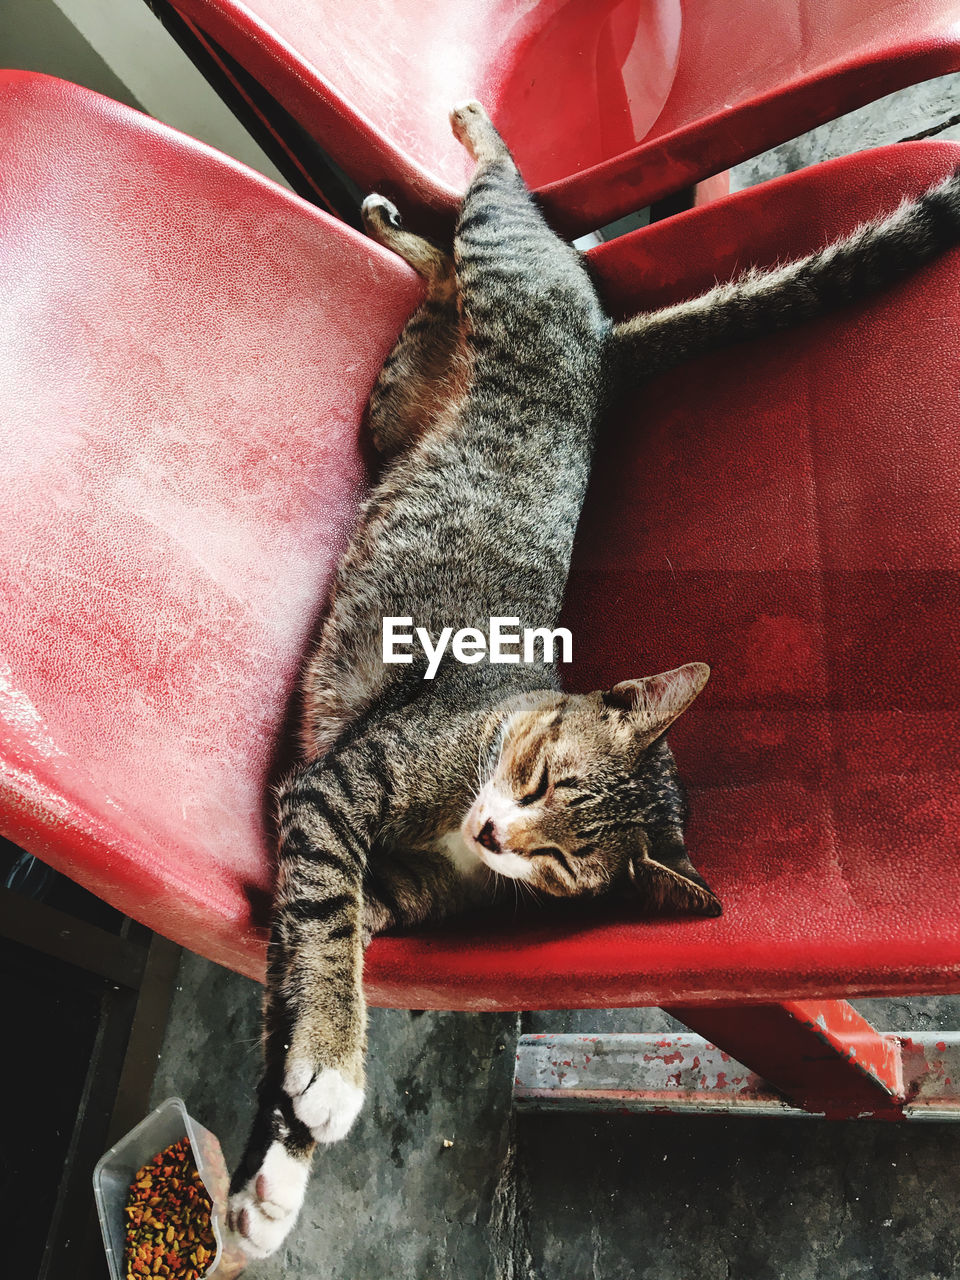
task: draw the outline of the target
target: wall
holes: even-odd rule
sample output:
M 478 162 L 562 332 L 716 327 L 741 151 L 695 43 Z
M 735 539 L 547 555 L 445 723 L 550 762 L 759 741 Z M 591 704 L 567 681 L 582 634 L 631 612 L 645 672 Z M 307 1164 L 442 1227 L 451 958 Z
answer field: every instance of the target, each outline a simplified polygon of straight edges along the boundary
M 0 48 L 2 65 L 42 71 L 74 81 L 143 110 L 162 121 L 229 154 L 280 182 L 284 180 L 187 58 L 143 0 L 0 0 Z

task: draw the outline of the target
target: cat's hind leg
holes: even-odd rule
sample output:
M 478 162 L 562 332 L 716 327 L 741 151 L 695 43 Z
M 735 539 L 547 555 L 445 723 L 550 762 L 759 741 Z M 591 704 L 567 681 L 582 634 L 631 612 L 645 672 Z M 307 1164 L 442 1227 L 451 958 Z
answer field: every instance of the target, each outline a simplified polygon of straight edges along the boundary
M 395 205 L 385 197 L 377 193 L 372 193 L 366 197 L 361 206 L 361 216 L 365 230 L 374 239 L 406 260 L 420 276 L 432 284 L 450 281 L 454 287 L 452 257 L 432 242 L 405 229 L 399 212 Z
M 455 106 L 449 116 L 454 135 L 478 164 L 482 165 L 505 158 L 511 159 L 509 151 L 482 105 L 473 99 Z
M 576 325 L 591 288 L 577 253 L 552 232 L 524 183 L 511 154 L 481 104 L 470 101 L 452 110 L 450 118 L 454 134 L 478 163 L 462 202 L 454 242 L 457 282 L 473 360 L 471 389 L 475 406 L 479 395 L 495 421 L 504 424 L 531 398 L 550 386 L 549 368 L 556 358 L 567 364 L 571 325 Z M 569 294 L 569 306 L 561 301 Z
M 428 295 L 409 320 L 379 375 L 370 397 L 368 419 L 374 442 L 381 452 L 395 455 L 454 414 L 468 384 L 469 366 L 463 336 L 454 265 L 451 256 L 426 239 L 404 229 L 396 206 L 376 193 L 365 200 L 361 209 L 365 228 L 373 238 L 405 259 L 428 284 Z

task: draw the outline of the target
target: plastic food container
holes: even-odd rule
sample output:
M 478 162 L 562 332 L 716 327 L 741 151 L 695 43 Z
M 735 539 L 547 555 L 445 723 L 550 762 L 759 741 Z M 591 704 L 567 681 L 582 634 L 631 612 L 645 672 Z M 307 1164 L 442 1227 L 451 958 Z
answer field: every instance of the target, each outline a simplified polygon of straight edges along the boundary
M 216 1274 L 219 1280 L 229 1280 L 243 1270 L 248 1259 L 232 1241 L 226 1228 L 226 1204 L 229 1180 L 220 1144 L 213 1134 L 190 1117 L 181 1098 L 175 1097 L 166 1100 L 101 1157 L 93 1172 L 93 1187 L 111 1280 L 125 1280 L 124 1262 L 125 1246 L 125 1209 L 131 1183 L 138 1170 L 157 1154 L 186 1136 L 190 1144 L 198 1171 L 212 1203 L 212 1227 L 217 1249 L 203 1276 Z

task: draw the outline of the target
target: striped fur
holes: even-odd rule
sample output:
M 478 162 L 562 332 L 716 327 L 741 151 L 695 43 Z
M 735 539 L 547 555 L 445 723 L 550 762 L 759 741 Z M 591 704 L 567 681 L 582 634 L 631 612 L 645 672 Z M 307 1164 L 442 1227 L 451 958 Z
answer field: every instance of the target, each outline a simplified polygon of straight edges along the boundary
M 733 283 L 720 285 L 697 298 L 631 319 L 614 327 L 613 340 L 617 380 L 630 387 L 701 352 L 784 329 L 881 291 L 957 244 L 960 239 L 960 180 L 955 173 L 913 201 L 906 201 L 889 216 L 862 225 L 849 236 L 809 256 L 770 271 L 749 270 Z
M 619 389 L 704 349 L 802 320 L 892 281 L 959 238 L 957 180 L 951 179 L 914 204 L 801 262 L 713 290 L 704 297 L 614 326 L 604 313 L 579 254 L 552 234 L 528 194 L 511 158 L 480 106 L 469 103 L 452 114 L 453 129 L 478 163 L 460 213 L 452 256 L 402 228 L 396 209 L 380 196 L 369 197 L 362 209 L 368 232 L 410 261 L 427 283 L 427 297 L 410 320 L 378 379 L 369 407 L 370 430 L 387 463 L 339 569 L 330 611 L 303 680 L 302 765 L 279 796 L 279 864 L 264 1010 L 265 1065 L 256 1120 L 232 1187 L 231 1220 L 249 1253 L 264 1256 L 277 1248 L 297 1216 L 313 1147 L 345 1136 L 361 1107 L 364 1077 L 363 947 L 373 935 L 489 902 L 507 878 L 544 897 L 628 894 L 638 910 L 719 914 L 720 904 L 688 858 L 683 842 L 687 803 L 663 732 L 701 691 L 709 672 L 700 662 L 588 695 L 563 694 L 549 666 L 443 662 L 434 681 L 423 681 L 424 662 L 386 666 L 381 659 L 382 618 L 412 616 L 436 638 L 443 627 L 486 629 L 490 616 L 516 617 L 522 627 L 554 627 L 560 609 L 599 416 Z

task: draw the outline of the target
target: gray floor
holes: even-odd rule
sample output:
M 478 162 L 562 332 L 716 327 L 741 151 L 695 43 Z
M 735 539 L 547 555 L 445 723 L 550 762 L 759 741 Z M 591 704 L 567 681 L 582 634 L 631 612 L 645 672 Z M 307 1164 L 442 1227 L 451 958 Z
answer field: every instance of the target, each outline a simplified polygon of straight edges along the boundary
M 511 1116 L 512 1051 L 518 1030 L 660 1030 L 676 1024 L 657 1010 L 580 1011 L 515 1015 L 464 1015 L 373 1010 L 370 1018 L 370 1100 L 349 1139 L 318 1158 L 305 1212 L 283 1251 L 249 1271 L 263 1280 L 302 1276 L 346 1280 L 689 1280 L 846 1280 L 856 1277 L 947 1280 L 960 1275 L 960 1218 L 956 1212 L 960 1125 L 902 1125 L 738 1118 Z M 178 1092 L 194 1115 L 220 1136 L 229 1162 L 237 1159 L 249 1118 L 257 1068 L 259 987 L 187 953 L 154 1088 L 155 1102 Z M 858 1007 L 883 1029 L 950 1029 L 960 1026 L 960 998 L 859 1002 Z
M 371 1019 L 371 1091 L 368 1105 L 350 1138 L 318 1159 L 306 1210 L 287 1246 L 276 1258 L 250 1269 L 263 1280 L 298 1276 L 342 1280 L 522 1280 L 851 1280 L 855 1277 L 949 1280 L 960 1275 L 960 1126 L 733 1119 L 533 1117 L 512 1119 L 509 1094 L 518 1017 L 373 1011 Z M 249 1117 L 257 1064 L 258 989 L 252 984 L 187 954 L 157 1077 L 155 1099 L 179 1092 L 195 1115 L 220 1135 L 229 1160 L 236 1159 Z M 928 133 L 960 138 L 960 78 L 949 78 L 892 97 L 740 167 L 733 177 L 737 188 L 852 150 Z M 960 1028 L 960 1000 L 863 1002 L 880 1027 Z M 666 1025 L 657 1010 L 523 1015 L 525 1030 L 636 1029 Z
M 304 1214 L 283 1252 L 250 1270 L 263 1280 L 285 1277 L 416 1280 L 497 1280 L 508 1275 L 515 1198 L 510 1178 L 511 1132 L 510 1092 L 519 1015 L 466 1015 L 373 1010 L 370 1018 L 369 1101 L 348 1140 L 319 1154 Z M 252 1091 L 256 1080 L 259 987 L 185 953 L 175 1003 L 154 1088 L 155 1101 L 179 1092 L 194 1115 L 219 1135 L 229 1164 L 238 1158 L 251 1114 Z

